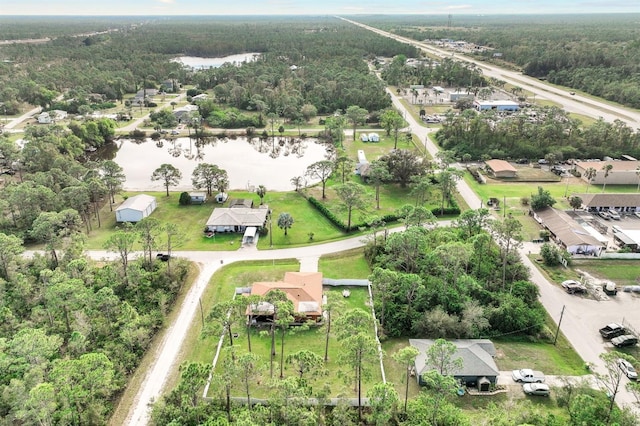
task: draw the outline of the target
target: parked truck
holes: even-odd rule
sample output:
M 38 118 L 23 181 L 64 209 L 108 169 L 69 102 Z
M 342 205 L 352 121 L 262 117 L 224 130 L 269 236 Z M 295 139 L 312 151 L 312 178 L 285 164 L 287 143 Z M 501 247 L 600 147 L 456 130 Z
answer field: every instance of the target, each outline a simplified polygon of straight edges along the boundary
M 626 330 L 623 325 L 616 323 L 611 323 L 598 330 L 602 337 L 608 340 L 625 334 Z
M 543 373 L 539 371 L 537 371 L 530 369 L 522 369 L 518 370 L 512 370 L 512 377 L 515 382 L 522 383 L 541 383 L 545 381 L 545 377 Z

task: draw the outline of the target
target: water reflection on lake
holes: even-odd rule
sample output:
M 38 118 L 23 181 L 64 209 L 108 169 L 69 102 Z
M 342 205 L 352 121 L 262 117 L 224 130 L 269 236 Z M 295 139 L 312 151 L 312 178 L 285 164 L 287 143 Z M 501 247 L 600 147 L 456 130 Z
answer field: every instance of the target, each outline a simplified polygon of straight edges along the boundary
M 203 57 L 183 56 L 173 59 L 174 62 L 180 62 L 186 66 L 198 70 L 219 67 L 225 63 L 234 63 L 251 62 L 261 55 L 258 53 L 244 53 L 242 54 L 231 55 L 223 57 Z
M 197 143 L 194 138 L 178 138 L 174 140 L 147 141 L 140 143 L 124 140 L 119 141 L 120 147 L 114 159 L 124 170 L 126 177 L 125 190 L 165 190 L 160 181 L 152 182 L 150 177 L 154 170 L 164 163 L 169 163 L 181 171 L 183 177 L 178 187 L 170 187 L 172 191 L 192 190 L 191 178 L 194 168 L 202 162 L 215 164 L 228 172 L 230 183 L 230 189 L 244 190 L 264 184 L 268 190 L 288 191 L 293 189 L 291 178 L 304 175 L 309 164 L 328 158 L 326 145 L 320 144 L 316 140 L 279 137 L 263 139 L 253 138 L 249 141 L 244 136 L 231 139 L 218 139 L 204 143 Z

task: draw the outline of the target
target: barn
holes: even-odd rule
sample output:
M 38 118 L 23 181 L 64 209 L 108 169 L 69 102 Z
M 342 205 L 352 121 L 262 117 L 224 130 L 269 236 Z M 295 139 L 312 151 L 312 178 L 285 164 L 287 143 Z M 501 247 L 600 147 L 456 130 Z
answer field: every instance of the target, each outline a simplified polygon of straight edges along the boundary
M 141 194 L 129 198 L 122 203 L 116 210 L 116 222 L 122 223 L 123 222 L 138 222 L 151 214 L 156 209 L 157 205 L 156 198 L 145 194 Z

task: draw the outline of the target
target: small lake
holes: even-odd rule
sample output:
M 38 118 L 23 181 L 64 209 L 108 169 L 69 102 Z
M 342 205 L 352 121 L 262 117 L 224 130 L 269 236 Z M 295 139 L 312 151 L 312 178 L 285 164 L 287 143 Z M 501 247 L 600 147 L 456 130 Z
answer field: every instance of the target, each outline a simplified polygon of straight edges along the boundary
M 304 176 L 308 166 L 315 162 L 326 159 L 327 153 L 326 145 L 318 143 L 315 139 L 302 139 L 279 137 L 265 139 L 240 137 L 214 140 L 198 147 L 195 138 L 184 137 L 173 140 L 154 141 L 149 139 L 141 143 L 135 143 L 129 140 L 118 140 L 119 147 L 114 159 L 123 169 L 126 177 L 123 189 L 135 191 L 163 191 L 164 187 L 160 181 L 153 182 L 150 178 L 154 170 L 164 163 L 169 163 L 181 171 L 183 178 L 177 187 L 170 187 L 170 191 L 189 191 L 194 189 L 191 183 L 192 172 L 199 163 L 211 163 L 227 171 L 230 183 L 229 190 L 252 190 L 259 185 L 263 185 L 270 191 L 290 191 L 294 189 L 290 179 L 297 176 Z
M 172 59 L 175 62 L 180 62 L 186 66 L 198 70 L 219 67 L 225 63 L 238 63 L 255 61 L 260 55 L 259 53 L 246 53 L 242 54 L 239 54 L 222 57 L 203 57 L 183 56 Z

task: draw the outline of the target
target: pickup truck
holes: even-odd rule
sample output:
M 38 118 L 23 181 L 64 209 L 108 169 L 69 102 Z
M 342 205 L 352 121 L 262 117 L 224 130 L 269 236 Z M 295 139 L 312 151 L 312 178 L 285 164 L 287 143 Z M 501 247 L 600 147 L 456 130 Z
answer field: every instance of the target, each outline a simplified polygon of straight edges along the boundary
M 539 371 L 535 371 L 530 369 L 522 369 L 518 370 L 512 370 L 512 377 L 515 382 L 522 383 L 520 382 L 529 383 L 541 383 L 545 381 L 545 377 L 543 373 Z
M 625 327 L 621 325 L 616 323 L 611 323 L 598 330 L 602 337 L 608 340 L 622 335 L 626 333 Z

